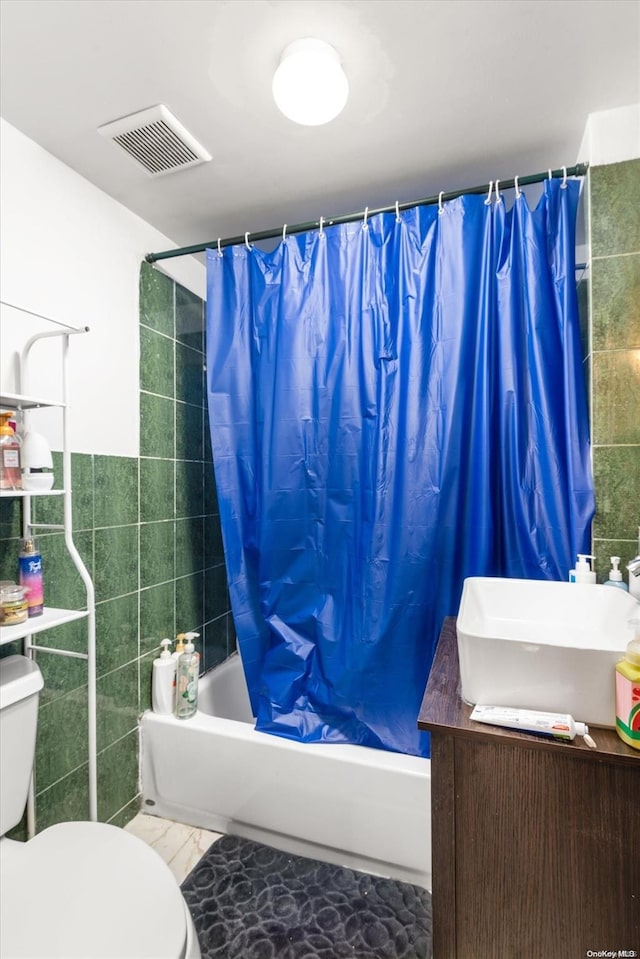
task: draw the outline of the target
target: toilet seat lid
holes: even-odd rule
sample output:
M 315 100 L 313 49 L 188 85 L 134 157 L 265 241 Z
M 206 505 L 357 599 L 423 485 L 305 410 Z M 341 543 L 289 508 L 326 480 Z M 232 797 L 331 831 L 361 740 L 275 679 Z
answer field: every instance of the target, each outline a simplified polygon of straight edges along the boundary
M 72 822 L 49 827 L 8 856 L 0 857 L 0 955 L 9 959 L 29 956 L 47 959 L 183 959 L 186 948 L 186 919 L 185 904 L 176 879 L 157 853 L 137 838 L 117 827 L 95 822 Z

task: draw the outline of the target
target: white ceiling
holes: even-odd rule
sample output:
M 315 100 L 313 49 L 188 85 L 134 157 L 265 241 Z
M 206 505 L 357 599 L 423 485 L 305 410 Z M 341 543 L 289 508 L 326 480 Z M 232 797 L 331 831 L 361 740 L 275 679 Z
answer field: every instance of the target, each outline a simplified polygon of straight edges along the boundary
M 6 120 L 177 243 L 185 245 L 383 206 L 484 183 L 576 163 L 588 114 L 640 102 L 640 4 L 635 0 L 1 0 L 1 114 Z M 350 85 L 350 98 L 342 115 L 324 127 L 295 126 L 279 113 L 271 97 L 271 79 L 282 50 L 291 40 L 310 35 L 329 41 L 339 50 Z M 212 162 L 154 179 L 117 147 L 97 133 L 99 125 L 159 103 L 163 103 L 213 156 Z

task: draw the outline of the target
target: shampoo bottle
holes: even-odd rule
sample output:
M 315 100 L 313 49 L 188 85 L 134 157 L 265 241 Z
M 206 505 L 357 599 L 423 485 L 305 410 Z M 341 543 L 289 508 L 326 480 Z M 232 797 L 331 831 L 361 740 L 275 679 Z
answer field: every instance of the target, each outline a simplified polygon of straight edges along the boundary
M 169 650 L 171 643 L 170 639 L 166 638 L 161 641 L 162 651 L 160 657 L 153 660 L 152 687 L 152 708 L 154 712 L 162 714 L 172 714 L 174 709 L 174 698 L 176 663 Z
M 193 642 L 189 639 L 185 645 L 185 650 L 181 655 L 177 662 L 175 715 L 178 719 L 185 719 L 192 717 L 197 712 L 198 676 L 199 657 L 195 653 Z
M 623 582 L 622 573 L 619 568 L 620 561 L 620 557 L 612 556 L 611 559 L 612 567 L 609 573 L 609 577 L 604 585 L 616 587 L 624 591 L 628 591 L 628 586 Z
M 640 618 L 631 621 L 635 629 L 635 638 L 628 643 L 624 659 L 617 663 L 615 670 L 616 715 L 616 731 L 621 739 L 631 747 L 640 750 Z
M 40 616 L 44 610 L 43 572 L 42 565 L 42 558 L 34 538 L 22 540 L 22 548 L 19 554 L 19 584 L 27 590 L 28 617 Z

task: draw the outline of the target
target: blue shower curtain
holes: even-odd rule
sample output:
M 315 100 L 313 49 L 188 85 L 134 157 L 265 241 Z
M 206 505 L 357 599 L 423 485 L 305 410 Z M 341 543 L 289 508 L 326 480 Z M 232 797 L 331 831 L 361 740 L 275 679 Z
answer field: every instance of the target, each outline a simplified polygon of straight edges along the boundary
M 471 574 L 565 580 L 577 552 L 587 552 L 594 505 L 576 298 L 574 252 L 579 181 L 548 181 L 534 210 L 522 194 L 507 211 L 504 201 L 487 204 L 483 196 L 467 195 L 438 207 L 417 207 L 400 215 L 382 213 L 367 220 L 290 237 L 268 253 L 242 245 L 208 253 L 207 374 L 212 446 L 233 615 L 252 703 L 260 730 L 302 741 L 346 742 L 428 756 L 428 737 L 416 729 L 417 716 L 443 617 L 457 613 L 463 579 Z

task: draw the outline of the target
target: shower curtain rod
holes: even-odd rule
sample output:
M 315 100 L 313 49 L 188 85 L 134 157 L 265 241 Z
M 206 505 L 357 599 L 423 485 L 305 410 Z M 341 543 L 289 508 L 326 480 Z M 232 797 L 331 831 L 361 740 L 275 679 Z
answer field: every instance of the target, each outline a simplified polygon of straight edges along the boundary
M 405 202 L 370 210 L 309 222 L 286 226 L 287 235 L 301 233 L 338 224 L 354 222 L 380 214 L 407 210 L 417 206 L 426 206 L 448 201 L 463 195 L 487 193 L 495 185 L 492 183 L 456 191 L 446 192 L 423 199 Z M 160 252 L 146 254 L 145 260 L 150 263 L 165 259 L 200 253 L 212 248 L 221 248 L 246 243 L 249 236 L 253 242 L 283 237 L 283 227 L 221 239 L 215 239 L 207 242 Z M 588 169 L 589 163 L 580 163 L 573 166 L 539 173 L 507 180 L 499 180 L 500 190 L 507 190 L 516 186 L 516 179 L 519 187 L 541 182 L 549 178 L 564 178 L 570 176 L 584 176 Z

